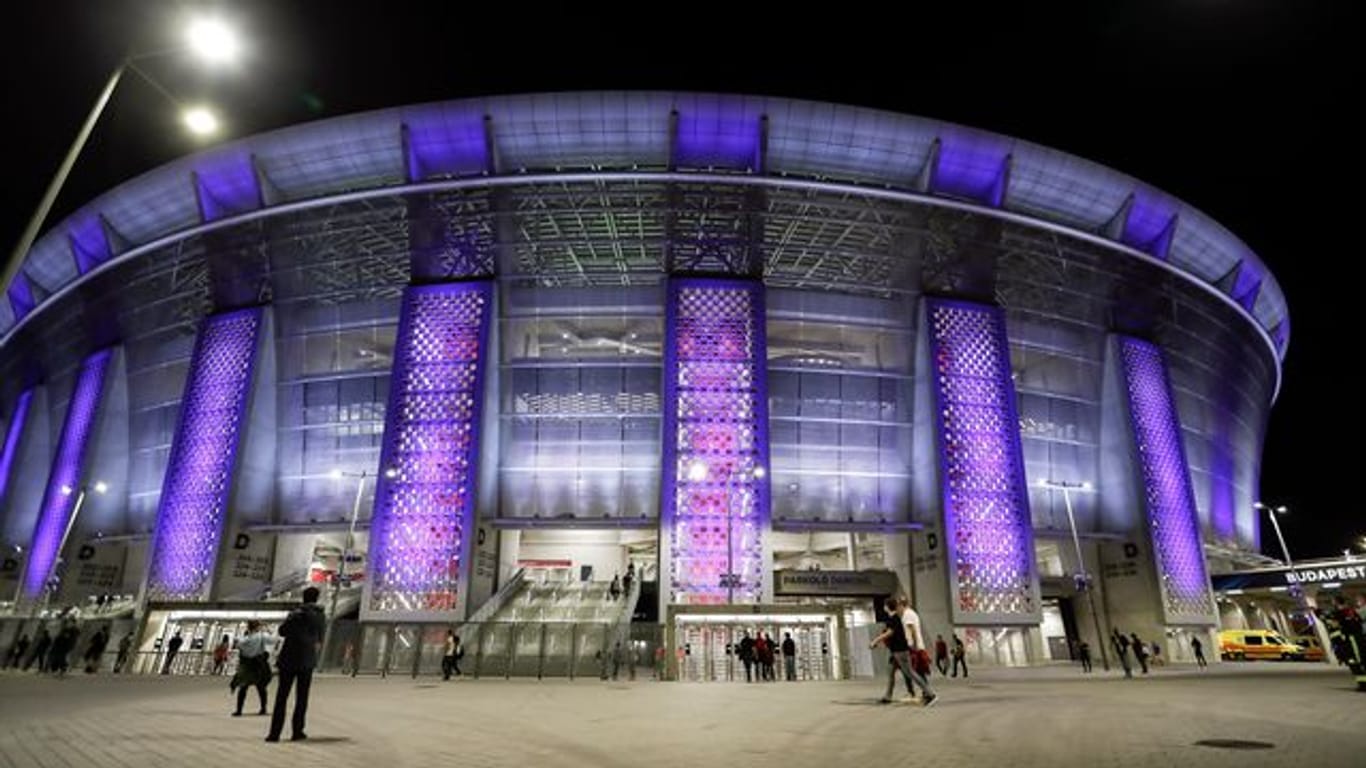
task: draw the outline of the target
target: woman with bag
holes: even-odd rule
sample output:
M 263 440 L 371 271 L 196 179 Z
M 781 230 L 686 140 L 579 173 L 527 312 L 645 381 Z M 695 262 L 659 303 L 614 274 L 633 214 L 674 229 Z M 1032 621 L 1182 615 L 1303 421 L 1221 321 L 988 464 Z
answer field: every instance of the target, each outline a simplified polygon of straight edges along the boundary
M 269 663 L 269 637 L 262 629 L 261 622 L 254 620 L 248 622 L 246 636 L 238 643 L 239 664 L 230 686 L 236 693 L 236 709 L 231 716 L 241 716 L 247 693 L 248 687 L 256 687 L 259 700 L 259 715 L 267 715 L 267 690 L 272 678 L 272 674 Z

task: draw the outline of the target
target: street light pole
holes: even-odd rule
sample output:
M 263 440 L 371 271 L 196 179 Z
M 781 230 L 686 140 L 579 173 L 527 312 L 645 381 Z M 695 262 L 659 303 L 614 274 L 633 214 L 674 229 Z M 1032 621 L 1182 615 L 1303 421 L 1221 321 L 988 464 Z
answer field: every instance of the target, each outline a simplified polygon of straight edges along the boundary
M 60 583 L 58 567 L 64 563 L 62 553 L 82 509 L 89 490 L 93 487 L 96 492 L 102 494 L 109 488 L 104 482 L 96 481 L 93 486 L 83 485 L 76 491 L 76 499 L 56 551 L 56 556 L 51 572 L 45 575 L 44 584 L 44 593 L 40 608 L 46 610 L 52 597 Z M 21 577 L 15 600 L 17 606 L 25 580 Z M 63 486 L 59 491 L 68 497 L 74 490 L 69 486 Z M 39 610 L 39 604 L 34 604 L 34 614 Z
M 53 177 L 49 182 L 44 194 L 0 273 L 0 290 L 4 290 L 18 274 L 27 255 L 43 226 L 70 173 L 107 105 L 125 73 L 131 69 L 150 84 L 179 108 L 184 106 L 167 89 L 135 64 L 139 61 L 192 50 L 211 63 L 221 63 L 236 55 L 239 45 L 231 29 L 216 21 L 202 20 L 189 29 L 190 38 L 187 45 L 173 48 L 136 54 L 130 53 L 123 56 L 109 77 Z
M 1105 650 L 1106 638 L 1102 631 L 1090 577 L 1087 571 L 1070 498 L 1070 491 L 1075 488 L 1080 489 L 1090 488 L 1087 483 L 1070 483 L 1063 481 L 1042 480 L 1040 484 L 1046 487 L 1060 489 L 1063 494 L 1068 520 L 1078 564 L 1078 579 L 1076 583 L 1078 587 L 1084 586 L 1088 601 L 1088 605 L 1093 621 L 1097 639 L 1097 644 L 1104 670 L 1109 671 L 1108 655 Z
M 1335 663 L 1331 642 L 1327 636 L 1326 630 L 1318 619 L 1314 608 L 1310 606 L 1302 586 L 1297 579 L 1291 582 L 1291 591 L 1300 607 L 1305 613 L 1324 652 L 1324 662 Z M 1286 568 L 1293 577 L 1294 567 L 1282 530 L 1279 525 L 1278 517 L 1290 511 L 1285 505 L 1273 507 L 1258 501 L 1253 504 L 1254 508 L 1268 513 L 1281 548 Z
M 129 58 L 125 57 L 113 71 L 54 176 L 51 180 L 36 210 L 30 219 L 4 268 L 3 275 L 0 279 L 0 287 L 8 286 L 19 270 L 27 253 L 32 246 L 68 176 L 129 64 Z
M 354 536 L 362 504 L 367 478 L 371 477 L 371 473 L 363 471 L 358 473 L 333 470 L 331 474 L 332 478 L 352 477 L 358 479 L 347 535 L 336 574 L 333 581 L 330 603 L 323 644 L 324 654 L 328 651 L 337 616 L 339 597 L 345 575 L 347 561 L 354 546 Z M 391 468 L 384 470 L 384 476 L 391 479 L 397 476 L 397 471 Z

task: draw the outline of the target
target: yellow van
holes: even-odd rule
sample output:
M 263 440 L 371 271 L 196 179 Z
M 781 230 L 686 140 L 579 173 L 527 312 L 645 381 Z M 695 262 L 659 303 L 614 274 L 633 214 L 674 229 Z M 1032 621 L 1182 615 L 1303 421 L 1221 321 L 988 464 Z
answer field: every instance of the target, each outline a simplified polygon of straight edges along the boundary
M 1249 630 L 1222 630 L 1219 634 L 1220 652 L 1222 659 L 1235 661 L 1265 659 L 1282 660 L 1302 660 L 1305 656 L 1305 647 L 1288 641 L 1274 631 L 1261 629 Z

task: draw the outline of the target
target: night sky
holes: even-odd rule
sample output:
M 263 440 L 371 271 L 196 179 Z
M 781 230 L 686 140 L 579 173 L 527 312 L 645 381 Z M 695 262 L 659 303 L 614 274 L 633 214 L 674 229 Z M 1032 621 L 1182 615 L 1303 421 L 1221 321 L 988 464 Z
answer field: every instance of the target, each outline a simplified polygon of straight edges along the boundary
M 184 100 L 207 99 L 229 115 L 228 139 L 318 118 L 416 102 L 503 93 L 590 89 L 679 89 L 791 96 L 874 107 L 958 122 L 1038 142 L 1111 166 L 1178 196 L 1226 225 L 1268 263 L 1288 297 L 1293 327 L 1283 389 L 1271 419 L 1263 461 L 1262 500 L 1291 507 L 1284 529 L 1294 558 L 1338 555 L 1366 530 L 1366 521 L 1345 481 L 1363 474 L 1353 436 L 1362 430 L 1361 404 L 1347 397 L 1356 377 L 1337 373 L 1358 347 L 1347 332 L 1361 323 L 1347 312 L 1360 253 L 1360 206 L 1347 207 L 1362 191 L 1362 150 L 1347 141 L 1361 136 L 1359 49 L 1344 7 L 1304 0 L 1162 0 L 1078 3 L 1069 15 L 1003 17 L 986 8 L 940 19 L 909 2 L 896 12 L 790 2 L 780 17 L 747 16 L 730 6 L 641 4 L 600 12 L 580 3 L 555 12 L 517 3 L 504 16 L 471 14 L 479 3 L 431 3 L 452 10 L 434 15 L 421 3 L 274 0 L 223 4 L 251 39 L 250 56 L 233 72 L 210 74 L 183 57 L 151 60 L 146 69 Z M 8 177 L 0 227 L 7 256 L 104 81 L 124 50 L 159 50 L 175 43 L 175 19 L 200 3 L 59 0 L 6 7 L 4 62 Z M 174 107 L 143 81 L 124 80 L 48 220 L 52 224 L 96 194 L 197 147 L 179 128 Z M 1280 556 L 1264 519 L 1263 548 Z

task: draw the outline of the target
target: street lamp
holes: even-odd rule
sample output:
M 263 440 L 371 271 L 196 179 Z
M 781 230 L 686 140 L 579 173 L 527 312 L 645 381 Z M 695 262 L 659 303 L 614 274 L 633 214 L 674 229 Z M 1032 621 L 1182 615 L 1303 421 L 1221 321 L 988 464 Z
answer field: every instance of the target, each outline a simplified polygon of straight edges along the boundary
M 96 481 L 93 483 L 85 484 L 76 489 L 69 485 L 64 485 L 59 489 L 62 495 L 69 497 L 74 493 L 76 498 L 70 515 L 56 551 L 57 554 L 50 573 L 46 576 L 44 584 L 45 589 L 41 608 L 46 609 L 52 597 L 60 586 L 65 562 L 62 553 L 90 490 L 102 495 L 108 492 L 109 486 L 104 481 Z M 23 578 L 18 589 L 22 590 Z M 20 593 L 16 592 L 16 604 Z
M 1078 589 L 1086 593 L 1088 600 L 1088 606 L 1093 619 L 1097 642 L 1104 670 L 1109 672 L 1108 655 L 1105 650 L 1106 638 L 1102 631 L 1091 582 L 1091 577 L 1087 572 L 1084 557 L 1081 549 L 1070 496 L 1072 490 L 1088 490 L 1092 487 L 1086 482 L 1076 483 L 1046 479 L 1042 479 L 1037 483 L 1042 487 L 1062 491 L 1070 529 L 1073 540 L 1078 566 L 1078 572 L 1075 576 L 1075 583 Z
M 1318 621 L 1316 612 L 1309 602 L 1298 579 L 1291 579 L 1290 590 L 1300 607 L 1304 612 L 1325 652 L 1324 662 L 1333 663 L 1332 645 L 1322 624 Z M 1289 513 L 1289 508 L 1283 505 L 1273 506 L 1258 501 L 1253 504 L 1254 509 L 1266 511 L 1271 521 L 1282 551 L 1284 563 L 1290 574 L 1294 575 L 1294 566 L 1279 523 L 1278 518 Z
M 57 170 L 10 256 L 0 279 L 0 289 L 7 287 L 16 276 L 88 139 L 126 71 L 134 72 L 183 112 L 187 126 L 198 135 L 204 135 L 202 128 L 216 129 L 217 121 L 210 123 L 204 119 L 206 113 L 200 114 L 190 123 L 190 113 L 174 95 L 138 65 L 139 61 L 186 52 L 193 53 L 206 62 L 220 65 L 235 57 L 241 48 L 238 38 L 222 20 L 199 20 L 189 25 L 184 45 L 164 50 L 125 55 L 118 63 L 100 93 Z
M 1271 521 L 1283 554 L 1283 558 L 1287 568 L 1293 568 L 1293 564 L 1277 518 L 1282 515 L 1288 514 L 1289 510 L 1285 505 L 1275 507 L 1259 502 L 1254 502 L 1253 507 L 1259 510 L 1266 511 Z
M 331 604 L 326 626 L 323 647 L 325 654 L 329 648 L 337 613 L 339 594 L 345 574 L 346 564 L 354 544 L 354 537 L 367 479 L 376 475 L 367 471 L 357 472 L 350 472 L 335 468 L 328 474 L 333 480 L 340 480 L 347 477 L 358 479 L 346 540 L 332 585 Z M 399 474 L 395 468 L 390 467 L 382 471 L 386 479 L 394 479 Z

